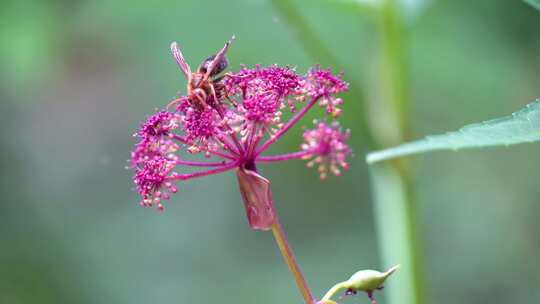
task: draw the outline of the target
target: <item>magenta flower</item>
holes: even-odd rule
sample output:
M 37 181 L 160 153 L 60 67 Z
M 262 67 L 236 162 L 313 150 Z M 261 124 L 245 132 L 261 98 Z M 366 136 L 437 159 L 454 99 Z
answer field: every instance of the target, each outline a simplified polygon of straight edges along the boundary
M 323 107 L 331 120 L 340 115 L 342 100 L 335 95 L 348 89 L 348 84 L 328 70 L 322 70 L 317 67 L 310 69 L 306 75 L 300 75 L 293 68 L 276 66 L 248 68 L 243 66 L 239 72 L 230 72 L 221 77 L 214 78 L 227 65 L 224 55 L 230 42 L 216 55 L 204 62 L 196 73 L 192 74 L 180 51 L 173 43 L 173 54 L 188 79 L 188 95 L 179 98 L 170 103 L 171 110 L 162 110 L 149 117 L 136 134 L 140 139 L 131 156 L 131 163 L 135 170 L 134 182 L 141 197 L 141 205 L 146 207 L 157 206 L 158 210 L 163 210 L 163 200 L 170 199 L 170 194 L 177 191 L 175 183 L 235 169 L 250 226 L 254 229 L 269 230 L 274 223 L 275 214 L 269 181 L 257 172 L 257 164 L 298 159 L 308 160 L 308 167 L 317 166 L 321 178 L 326 178 L 328 171 L 339 176 L 342 169 L 348 169 L 347 158 L 352 152 L 346 142 L 351 134 L 348 130 L 343 131 L 337 122 L 315 122 L 315 128 L 304 132 L 304 142 L 298 151 L 281 155 L 265 156 L 264 152 L 291 129 L 315 104 Z M 181 157 L 178 151 L 185 151 L 191 154 L 204 154 L 206 161 L 191 161 Z M 186 167 L 200 167 L 206 170 L 187 172 Z M 286 111 L 292 113 L 290 119 L 284 119 Z M 209 60 L 220 61 L 215 64 Z
M 320 174 L 320 179 L 325 179 L 329 170 L 336 176 L 341 176 L 341 168 L 347 170 L 348 166 L 346 159 L 351 153 L 349 146 L 345 142 L 350 138 L 350 130 L 342 131 L 337 121 L 329 125 L 323 122 L 316 123 L 316 128 L 311 130 L 304 131 L 304 143 L 301 147 L 303 151 L 309 151 L 316 152 L 304 157 L 312 159 L 307 163 L 308 167 L 318 166 L 318 170 Z

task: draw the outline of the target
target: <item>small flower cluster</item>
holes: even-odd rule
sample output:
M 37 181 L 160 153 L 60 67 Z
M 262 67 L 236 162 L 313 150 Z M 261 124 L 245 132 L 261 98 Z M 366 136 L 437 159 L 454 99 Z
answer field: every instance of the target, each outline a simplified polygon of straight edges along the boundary
M 257 65 L 255 69 L 248 69 L 244 67 L 237 73 L 232 73 L 225 79 L 225 83 L 228 94 L 239 101 L 240 106 L 239 110 L 246 120 L 254 123 L 261 122 L 265 124 L 271 124 L 278 125 L 280 121 L 281 111 L 287 105 L 293 112 L 295 109 L 295 102 L 303 95 L 301 89 L 305 81 L 291 69 L 275 66 L 263 68 Z M 293 97 L 290 101 L 288 97 Z
M 175 168 L 177 157 L 175 153 L 179 150 L 179 145 L 169 138 L 170 132 L 178 128 L 179 115 L 165 111 L 161 111 L 149 117 L 147 121 L 142 125 L 140 131 L 134 135 L 141 138 L 131 155 L 131 164 L 137 169 L 133 179 L 138 191 L 142 198 L 140 205 L 149 207 L 155 204 L 159 210 L 163 210 L 161 199 L 169 199 L 170 196 L 167 190 L 173 193 L 177 191 L 176 187 L 168 179 L 170 178 L 169 173 Z
M 228 72 L 218 84 L 224 89 L 217 102 L 208 102 L 209 106 L 203 107 L 197 106 L 189 96 L 182 96 L 175 101 L 175 109 L 160 111 L 149 117 L 136 135 L 140 139 L 131 156 L 131 163 L 135 170 L 134 182 L 141 197 L 141 205 L 149 207 L 156 205 L 159 210 L 163 209 L 163 200 L 169 199 L 170 194 L 177 191 L 175 182 L 222 172 L 234 169 L 248 168 L 253 171 L 257 163 L 283 161 L 293 159 L 309 159 L 308 167 L 317 165 L 321 179 L 325 178 L 328 171 L 340 176 L 342 169 L 347 169 L 346 158 L 352 153 L 346 142 L 350 136 L 349 131 L 343 131 L 336 121 L 329 123 L 317 122 L 314 129 L 305 131 L 301 151 L 280 155 L 266 156 L 260 155 L 285 134 L 315 105 L 323 107 L 332 119 L 340 115 L 342 100 L 335 95 L 348 89 L 348 84 L 341 79 L 341 75 L 335 76 L 328 70 L 322 70 L 318 67 L 311 68 L 306 75 L 299 75 L 294 69 L 274 65 L 267 67 L 256 66 L 253 70 L 243 66 L 239 72 Z M 207 159 L 203 161 L 190 161 L 180 158 L 179 150 L 184 150 L 191 154 L 203 153 Z M 178 169 L 185 166 L 204 167 L 208 170 L 179 174 Z M 289 120 L 283 119 L 285 109 L 292 114 Z
M 307 164 L 308 167 L 318 166 L 318 170 L 320 174 L 320 179 L 326 179 L 328 170 L 337 176 L 341 175 L 341 168 L 347 170 L 349 166 L 345 159 L 352 153 L 349 147 L 345 142 L 350 138 L 350 130 L 343 131 L 337 121 L 329 125 L 323 122 L 315 122 L 317 128 L 304 131 L 304 142 L 301 146 L 302 151 L 316 151 L 316 153 L 310 154 L 305 159 L 311 159 Z

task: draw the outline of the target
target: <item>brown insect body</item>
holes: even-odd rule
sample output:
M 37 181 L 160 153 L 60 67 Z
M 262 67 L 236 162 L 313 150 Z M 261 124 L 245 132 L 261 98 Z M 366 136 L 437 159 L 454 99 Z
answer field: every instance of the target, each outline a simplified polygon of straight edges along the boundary
M 221 82 L 221 78 L 217 80 L 212 78 L 206 79 L 204 77 L 204 73 L 197 72 L 192 74 L 191 80 L 188 82 L 187 87 L 188 96 L 192 105 L 196 106 L 199 110 L 203 110 L 209 106 L 216 108 L 219 102 L 223 96 L 224 87 Z
M 234 38 L 234 35 L 218 53 L 209 57 L 201 63 L 196 72 L 192 74 L 190 67 L 185 61 L 182 54 L 178 48 L 175 42 L 170 46 L 174 57 L 187 78 L 187 93 L 190 103 L 195 107 L 201 111 L 209 107 L 216 109 L 221 114 L 220 101 L 224 94 L 224 86 L 221 81 L 224 76 L 213 78 L 221 73 L 227 67 L 228 63 L 225 55 L 230 44 Z M 169 104 L 169 106 L 177 102 L 177 99 Z

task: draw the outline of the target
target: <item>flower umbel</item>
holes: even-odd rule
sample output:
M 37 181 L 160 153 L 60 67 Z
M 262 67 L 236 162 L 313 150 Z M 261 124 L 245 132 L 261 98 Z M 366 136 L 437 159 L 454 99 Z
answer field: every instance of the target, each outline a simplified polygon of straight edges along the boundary
M 140 140 L 132 152 L 131 163 L 135 170 L 134 182 L 141 197 L 141 205 L 148 207 L 157 206 L 158 210 L 163 210 L 163 200 L 170 199 L 170 194 L 178 191 L 174 183 L 236 169 L 241 192 L 250 226 L 254 229 L 270 230 L 275 217 L 269 181 L 257 172 L 257 163 L 275 162 L 297 159 L 307 159 L 309 167 L 317 166 L 321 179 L 327 178 L 327 171 L 339 176 L 348 167 L 347 158 L 352 152 L 346 143 L 351 132 L 342 130 L 336 121 L 326 122 L 322 121 L 316 122 L 314 129 L 304 131 L 304 143 L 299 151 L 280 155 L 264 155 L 265 151 L 297 124 L 315 104 L 323 108 L 331 121 L 341 114 L 340 106 L 343 101 L 335 95 L 348 89 L 348 84 L 341 79 L 341 75 L 333 75 L 330 71 L 314 67 L 305 75 L 298 74 L 294 69 L 275 65 L 267 67 L 257 66 L 251 69 L 244 66 L 237 72 L 230 72 L 221 77 L 215 75 L 225 67 L 219 65 L 221 70 L 215 73 L 207 72 L 208 87 L 193 88 L 194 81 L 203 76 L 193 73 L 185 62 L 176 44 L 173 44 L 173 54 L 190 82 L 188 89 L 193 94 L 176 98 L 166 110 L 162 110 L 149 117 L 136 135 Z M 180 151 L 204 155 L 203 161 L 190 161 L 181 156 Z M 224 55 L 227 45 L 220 54 L 221 64 L 227 64 Z M 187 167 L 206 168 L 200 171 L 189 171 Z M 204 66 L 214 66 L 207 60 Z
M 317 165 L 321 180 L 325 179 L 329 170 L 336 176 L 341 176 L 341 169 L 348 170 L 348 164 L 345 159 L 352 153 L 349 147 L 346 143 L 350 136 L 350 130 L 342 131 L 338 122 L 336 121 L 329 125 L 323 122 L 315 122 L 317 128 L 304 131 L 304 143 L 301 147 L 303 151 L 308 151 L 311 153 L 305 157 L 313 159 L 307 163 L 308 168 Z

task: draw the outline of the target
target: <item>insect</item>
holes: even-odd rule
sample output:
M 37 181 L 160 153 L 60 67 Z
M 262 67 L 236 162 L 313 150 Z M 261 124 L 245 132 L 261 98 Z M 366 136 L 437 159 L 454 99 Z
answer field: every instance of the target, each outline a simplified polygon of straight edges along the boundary
M 191 104 L 199 110 L 203 110 L 211 107 L 217 110 L 221 114 L 219 105 L 224 93 L 225 86 L 220 82 L 224 76 L 216 77 L 228 67 L 228 62 L 225 56 L 227 51 L 235 36 L 233 36 L 225 44 L 223 48 L 216 54 L 210 56 L 201 63 L 196 72 L 192 73 L 190 67 L 186 62 L 176 42 L 171 43 L 171 52 L 187 79 L 187 95 Z M 168 107 L 172 106 L 180 100 L 176 99 L 169 103 Z

